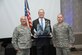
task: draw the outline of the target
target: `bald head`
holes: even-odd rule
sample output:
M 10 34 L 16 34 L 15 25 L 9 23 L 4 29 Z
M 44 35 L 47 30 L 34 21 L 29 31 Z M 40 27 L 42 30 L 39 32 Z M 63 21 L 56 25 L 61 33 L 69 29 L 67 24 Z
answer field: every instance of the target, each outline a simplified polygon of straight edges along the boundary
M 62 23 L 64 19 L 62 14 L 58 14 L 57 18 L 58 22 L 58 23 Z
M 38 13 L 39 12 L 44 12 L 44 9 L 39 9 Z
M 39 9 L 38 13 L 39 17 L 40 18 L 44 18 L 44 15 L 45 13 L 43 9 Z
M 20 19 L 20 20 L 25 19 L 27 18 L 25 16 L 21 16 Z
M 25 16 L 22 16 L 20 19 L 21 25 L 26 25 L 27 24 L 27 20 Z

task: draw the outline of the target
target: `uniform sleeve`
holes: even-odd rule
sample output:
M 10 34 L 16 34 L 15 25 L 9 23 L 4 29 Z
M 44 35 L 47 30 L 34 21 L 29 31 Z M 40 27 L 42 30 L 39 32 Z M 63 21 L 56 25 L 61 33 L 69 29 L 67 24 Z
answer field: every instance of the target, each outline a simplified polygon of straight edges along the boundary
M 17 45 L 18 39 L 18 32 L 16 27 L 13 33 L 12 40 L 13 47 L 16 49 L 18 49 L 18 43 Z
M 71 44 L 74 43 L 75 39 L 75 37 L 73 35 L 73 31 L 71 27 L 69 26 L 68 25 L 69 35 L 69 40 Z

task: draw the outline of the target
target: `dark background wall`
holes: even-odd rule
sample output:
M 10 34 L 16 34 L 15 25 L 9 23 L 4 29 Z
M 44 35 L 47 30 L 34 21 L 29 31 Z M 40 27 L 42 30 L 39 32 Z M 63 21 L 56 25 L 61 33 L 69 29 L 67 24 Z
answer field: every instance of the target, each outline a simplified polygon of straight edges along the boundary
M 73 20 L 74 20 L 73 24 L 74 32 L 78 32 L 82 34 L 82 0 L 73 0 L 73 4 L 74 16 Z
M 80 45 L 82 44 L 82 0 L 61 0 L 61 13 L 63 13 L 65 20 L 65 22 L 69 23 L 71 25 L 73 29 L 75 38 L 76 38 L 75 43 L 75 44 Z

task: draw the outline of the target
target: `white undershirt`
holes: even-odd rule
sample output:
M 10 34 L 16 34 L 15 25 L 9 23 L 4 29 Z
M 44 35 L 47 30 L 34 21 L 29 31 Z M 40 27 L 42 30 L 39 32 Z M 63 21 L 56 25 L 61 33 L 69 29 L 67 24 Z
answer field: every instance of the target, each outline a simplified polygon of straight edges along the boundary
M 41 19 L 43 19 L 43 31 L 45 28 L 45 18 L 39 18 L 39 22 L 41 26 Z

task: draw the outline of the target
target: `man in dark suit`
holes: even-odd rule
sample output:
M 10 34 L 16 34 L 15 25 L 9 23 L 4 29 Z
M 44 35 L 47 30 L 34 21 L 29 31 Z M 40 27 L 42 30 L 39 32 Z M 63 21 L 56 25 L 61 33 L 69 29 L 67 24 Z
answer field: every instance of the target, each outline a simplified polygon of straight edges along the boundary
M 51 37 L 52 33 L 51 35 L 52 32 L 51 27 L 50 20 L 46 19 L 44 16 L 45 13 L 43 9 L 40 9 L 38 12 L 39 17 L 35 20 L 33 22 L 32 32 L 31 30 L 32 33 L 34 38 L 35 38 L 35 42 L 37 50 L 37 55 L 48 55 L 49 53 L 49 47 L 51 43 Z

